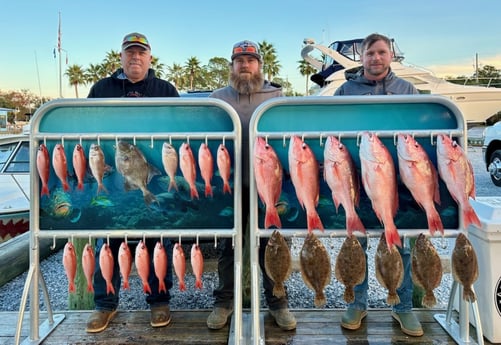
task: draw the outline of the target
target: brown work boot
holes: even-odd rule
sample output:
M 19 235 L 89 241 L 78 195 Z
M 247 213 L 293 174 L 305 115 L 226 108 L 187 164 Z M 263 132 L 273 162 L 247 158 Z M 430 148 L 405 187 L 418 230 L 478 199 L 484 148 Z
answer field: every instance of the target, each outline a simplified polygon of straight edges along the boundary
M 208 316 L 207 321 L 207 325 L 209 329 L 217 330 L 223 328 L 227 323 L 229 317 L 232 313 L 233 312 L 233 308 L 232 307 L 228 308 L 220 307 L 214 307 L 214 308 L 210 315 Z
M 269 312 L 274 319 L 278 326 L 283 330 L 294 330 L 296 327 L 296 323 L 297 323 L 294 315 L 286 308 L 280 308 L 282 309 L 272 310 L 270 308 Z
M 106 329 L 109 323 L 114 316 L 118 310 L 107 311 L 109 310 L 95 310 L 89 317 L 87 321 L 86 328 L 86 332 L 91 333 L 97 333 L 102 331 Z
M 166 326 L 170 323 L 171 319 L 170 309 L 168 305 L 163 305 L 159 306 L 151 307 L 150 322 L 151 326 L 156 328 L 157 327 L 162 327 Z

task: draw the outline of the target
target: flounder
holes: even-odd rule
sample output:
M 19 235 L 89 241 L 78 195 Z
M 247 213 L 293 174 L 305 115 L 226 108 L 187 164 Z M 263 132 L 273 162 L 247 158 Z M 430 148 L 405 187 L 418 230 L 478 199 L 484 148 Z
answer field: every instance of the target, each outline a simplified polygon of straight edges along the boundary
M 434 246 L 424 233 L 420 233 L 417 238 L 411 253 L 412 279 L 415 284 L 425 290 L 425 294 L 422 300 L 422 306 L 429 308 L 435 306 L 436 300 L 433 290 L 440 285 L 442 274 L 443 273 L 441 260 Z
M 316 236 L 313 232 L 310 232 L 305 239 L 303 246 L 300 253 L 300 263 L 302 278 L 306 285 L 316 293 L 314 303 L 316 307 L 323 307 L 326 303 L 326 298 L 324 292 L 324 288 L 330 283 L 331 275 L 331 268 L 330 257 L 324 245 Z
M 357 237 L 353 235 L 348 235 L 343 243 L 336 259 L 335 268 L 335 275 L 338 281 L 345 285 L 344 300 L 348 303 L 353 302 L 355 298 L 354 293 L 354 287 L 364 281 L 366 273 L 366 255 Z
M 292 266 L 291 263 L 291 254 L 289 248 L 285 239 L 278 230 L 275 230 L 269 239 L 265 249 L 265 269 L 267 274 L 274 283 L 273 295 L 279 298 L 284 297 L 286 294 L 284 283 L 290 275 Z
M 388 290 L 388 295 L 386 301 L 389 304 L 393 306 L 401 302 L 396 290 L 402 283 L 404 275 L 404 270 L 401 256 L 395 246 L 388 247 L 386 241 L 385 232 L 382 232 L 375 256 L 375 264 L 376 278 L 381 285 Z
M 478 278 L 478 262 L 476 253 L 471 243 L 463 233 L 459 233 L 457 237 L 451 260 L 452 272 L 454 280 L 462 284 L 463 286 L 463 299 L 468 302 L 476 302 L 476 295 L 472 289 L 472 285 Z

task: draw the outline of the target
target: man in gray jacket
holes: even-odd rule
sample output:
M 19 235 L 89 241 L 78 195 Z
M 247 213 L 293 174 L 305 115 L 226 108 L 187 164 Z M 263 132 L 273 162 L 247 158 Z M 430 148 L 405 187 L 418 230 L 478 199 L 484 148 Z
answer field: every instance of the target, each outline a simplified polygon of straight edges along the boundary
M 228 86 L 214 91 L 210 96 L 226 101 L 235 109 L 239 116 L 242 127 L 242 212 L 242 229 L 248 232 L 249 200 L 249 123 L 253 113 L 260 104 L 271 98 L 283 96 L 281 86 L 265 80 L 262 71 L 263 60 L 260 54 L 258 44 L 246 40 L 236 43 L 233 47 L 230 66 L 230 81 Z M 210 329 L 219 329 L 225 326 L 233 310 L 234 282 L 234 255 L 231 238 L 224 238 L 218 247 L 219 251 L 218 266 L 219 287 L 214 290 L 215 303 L 214 308 L 207 320 L 207 324 Z M 267 275 L 264 268 L 264 252 L 268 238 L 261 238 L 259 250 L 259 261 L 263 276 L 263 284 L 265 292 L 265 297 L 271 314 L 280 328 L 286 330 L 296 329 L 296 321 L 294 316 L 288 309 L 288 301 L 287 297 L 278 298 L 273 295 L 273 282 Z M 247 236 L 243 235 L 244 241 Z
M 393 59 L 393 53 L 390 39 L 380 34 L 372 34 L 363 39 L 361 50 L 361 57 L 362 67 L 355 72 L 349 70 L 345 73 L 347 81 L 335 91 L 335 95 L 384 95 L 407 94 L 417 94 L 418 90 L 409 82 L 396 76 L 391 70 L 390 65 Z M 412 336 L 423 336 L 423 330 L 419 321 L 412 311 L 413 284 L 411 274 L 411 265 L 410 250 L 408 243 L 402 248 L 397 248 L 402 258 L 404 269 L 404 279 L 397 291 L 401 302 L 393 306 L 392 317 L 400 323 L 401 329 L 405 334 Z M 341 326 L 346 329 L 355 330 L 361 326 L 361 321 L 367 314 L 367 303 L 368 281 L 366 272 L 365 280 L 355 287 L 355 301 L 349 304 L 347 309 L 342 317 Z M 359 238 L 365 251 L 367 247 L 367 238 Z

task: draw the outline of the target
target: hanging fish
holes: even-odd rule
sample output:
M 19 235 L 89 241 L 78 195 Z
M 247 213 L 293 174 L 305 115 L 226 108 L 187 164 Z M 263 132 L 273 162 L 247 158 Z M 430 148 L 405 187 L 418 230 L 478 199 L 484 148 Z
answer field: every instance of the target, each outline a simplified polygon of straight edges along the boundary
M 72 242 L 68 241 L 65 245 L 63 253 L 63 264 L 68 281 L 68 290 L 71 294 L 76 292 L 75 281 L 77 266 L 77 262 L 75 249 Z
M 94 292 L 93 285 L 93 277 L 95 269 L 95 258 L 94 249 L 90 243 L 87 243 L 84 247 L 82 255 L 82 265 L 84 274 L 86 278 L 87 284 L 87 292 Z
M 314 303 L 316 307 L 323 307 L 326 303 L 326 298 L 324 292 L 324 288 L 330 283 L 331 275 L 331 268 L 330 257 L 323 243 L 315 236 L 313 232 L 310 232 L 306 237 L 300 253 L 300 263 L 302 278 L 306 285 L 315 292 L 315 296 Z

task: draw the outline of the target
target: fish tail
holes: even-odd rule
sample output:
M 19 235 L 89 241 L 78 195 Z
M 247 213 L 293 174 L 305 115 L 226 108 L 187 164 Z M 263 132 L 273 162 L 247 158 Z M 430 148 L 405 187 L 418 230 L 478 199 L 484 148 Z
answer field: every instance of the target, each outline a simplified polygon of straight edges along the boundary
M 422 304 L 424 307 L 431 308 L 435 306 L 436 304 L 436 299 L 432 291 L 426 293 L 422 300 Z
M 98 183 L 97 195 L 98 195 L 100 191 L 105 191 L 108 195 L 109 193 L 106 187 L 103 183 Z
M 444 234 L 444 230 L 442 222 L 440 217 L 438 213 L 435 208 L 431 208 L 433 209 L 426 211 L 427 215 L 428 227 L 431 235 L 433 236 L 437 230 L 443 235 Z
M 94 292 L 94 289 L 92 284 L 90 283 L 88 283 L 87 288 L 87 292 Z
M 203 286 L 201 278 L 196 278 L 195 287 L 196 288 L 201 290 Z
M 68 289 L 70 293 L 75 293 L 76 291 L 76 287 L 74 281 L 70 281 L 69 284 L 69 289 Z
M 145 191 L 143 197 L 144 195 L 144 200 L 147 206 L 154 202 L 158 202 L 155 196 L 150 192 L 149 191 Z
M 231 188 L 228 182 L 225 182 L 223 188 L 223 193 L 224 195 L 227 191 L 230 195 L 232 194 L 231 189 Z
M 266 209 L 265 222 L 265 228 L 267 229 L 273 226 L 280 229 L 281 227 L 281 222 L 277 209 L 274 207 L 267 207 Z
M 42 187 L 41 194 L 41 196 L 46 195 L 48 196 L 50 194 L 49 191 L 48 187 L 45 183 Z
M 124 279 L 123 285 L 123 289 L 125 290 L 129 290 L 130 289 L 130 285 L 128 279 Z
M 356 213 L 354 213 L 346 218 L 346 226 L 348 234 L 348 235 L 352 235 L 354 231 L 359 231 L 363 233 L 367 233 L 366 232 L 365 228 L 359 217 Z
M 67 181 L 64 181 L 63 184 L 63 190 L 65 191 L 69 191 L 70 189 L 69 185 L 68 185 Z
M 77 187 L 78 190 L 83 190 L 84 188 L 83 182 L 79 181 Z
M 159 283 L 159 293 L 163 292 L 166 293 L 167 293 L 167 291 L 165 283 L 163 280 L 160 280 Z
M 466 230 L 470 224 L 474 224 L 477 228 L 481 229 L 481 223 L 475 211 L 471 205 L 469 205 L 463 209 L 463 212 L 464 226 Z
M 190 189 L 190 193 L 191 199 L 195 199 L 193 198 L 199 199 L 199 195 L 197 190 L 195 186 L 191 186 Z
M 345 302 L 348 303 L 352 303 L 355 299 L 354 291 L 353 288 L 345 288 L 344 297 Z
M 283 284 L 279 283 L 275 283 L 273 290 L 273 294 L 275 297 L 280 298 L 285 297 L 285 289 Z
M 393 245 L 397 245 L 398 247 L 402 247 L 402 245 L 400 237 L 396 228 L 394 225 L 385 228 L 385 235 L 388 248 L 389 249 L 391 249 Z
M 110 281 L 108 284 L 107 282 L 107 291 L 106 291 L 108 295 L 111 291 L 111 293 L 115 294 L 115 290 L 112 284 L 111 283 Z
M 463 286 L 463 299 L 464 301 L 472 303 L 476 301 L 476 296 L 471 287 L 469 287 Z
M 169 193 L 173 187 L 177 192 L 178 190 L 177 184 L 174 178 L 171 178 L 169 184 L 168 189 Z
M 317 292 L 314 301 L 314 303 L 316 307 L 323 307 L 326 303 L 326 298 L 323 292 L 324 291 L 319 291 L 321 292 Z
M 213 197 L 212 187 L 210 185 L 206 185 L 205 188 L 205 196 L 207 197 L 211 196 L 209 197 Z
M 186 286 L 184 281 L 180 281 L 179 284 L 179 290 L 182 291 L 186 291 Z
M 400 303 L 400 299 L 397 293 L 395 292 L 392 293 L 390 292 L 389 291 L 386 301 L 389 305 L 395 305 Z
M 307 213 L 307 222 L 308 232 L 310 232 L 310 233 L 315 229 L 321 230 L 323 233 L 324 229 L 321 219 L 316 211 L 312 211 Z
M 152 292 L 148 282 L 143 282 L 143 292 L 146 293 L 152 294 Z

